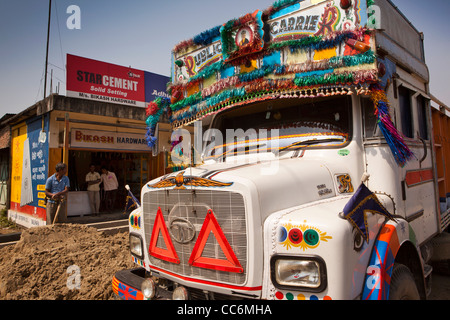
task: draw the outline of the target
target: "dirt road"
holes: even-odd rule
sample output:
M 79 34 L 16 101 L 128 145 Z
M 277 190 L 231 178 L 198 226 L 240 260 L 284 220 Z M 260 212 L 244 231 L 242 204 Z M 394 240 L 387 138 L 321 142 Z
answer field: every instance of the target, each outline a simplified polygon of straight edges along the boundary
M 106 235 L 93 228 L 77 224 L 55 224 L 57 225 L 29 229 L 22 232 L 21 240 L 15 245 L 6 247 L 0 249 L 0 300 L 53 300 L 57 299 L 72 300 L 106 300 L 115 298 L 111 286 L 112 277 L 116 271 L 134 267 L 128 248 L 128 233 L 124 232 L 113 235 Z M 435 274 L 433 280 L 432 300 L 450 300 L 450 276 Z
M 75 224 L 56 224 L 56 225 L 29 229 L 23 232 L 20 241 L 15 245 L 0 249 L 0 299 L 36 300 L 41 299 L 51 300 L 60 299 L 83 300 L 101 300 L 114 298 L 111 286 L 112 277 L 117 270 L 134 267 L 128 249 L 128 233 L 118 233 L 114 235 L 106 235 L 93 228 Z

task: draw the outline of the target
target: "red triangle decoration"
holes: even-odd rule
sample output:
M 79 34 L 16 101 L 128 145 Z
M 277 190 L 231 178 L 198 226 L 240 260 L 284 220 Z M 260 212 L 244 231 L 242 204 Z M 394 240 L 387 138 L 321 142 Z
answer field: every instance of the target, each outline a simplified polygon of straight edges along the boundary
M 159 206 L 157 213 L 154 224 L 151 237 L 149 248 L 149 254 L 154 257 L 159 259 L 177 264 L 181 263 L 180 261 L 174 247 L 173 243 L 171 239 L 160 207 Z M 162 234 L 165 245 L 167 249 L 157 247 L 158 238 L 160 231 Z
M 237 258 L 226 238 L 212 210 L 208 210 L 205 220 L 203 224 L 197 240 L 195 244 L 189 260 L 189 264 L 197 267 L 222 271 L 241 273 L 243 272 L 243 268 Z M 211 231 L 213 233 L 227 259 L 226 260 L 206 257 L 202 257 L 202 254 Z

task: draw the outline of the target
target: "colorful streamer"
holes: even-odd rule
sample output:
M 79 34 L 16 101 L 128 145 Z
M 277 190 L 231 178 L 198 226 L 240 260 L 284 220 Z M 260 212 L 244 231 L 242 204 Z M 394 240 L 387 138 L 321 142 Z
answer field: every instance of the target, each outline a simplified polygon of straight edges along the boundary
M 404 167 L 407 161 L 413 158 L 414 155 L 405 142 L 402 135 L 398 131 L 392 121 L 389 111 L 389 105 L 388 100 L 384 91 L 377 85 L 372 87 L 371 98 L 374 104 L 376 114 L 378 121 L 378 125 L 384 136 L 390 148 L 395 160 L 399 166 Z

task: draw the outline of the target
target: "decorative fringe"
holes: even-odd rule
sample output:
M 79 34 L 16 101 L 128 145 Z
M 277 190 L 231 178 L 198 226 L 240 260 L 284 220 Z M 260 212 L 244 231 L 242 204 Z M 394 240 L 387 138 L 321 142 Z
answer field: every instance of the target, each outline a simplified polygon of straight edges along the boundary
M 146 118 L 147 130 L 146 139 L 149 147 L 153 147 L 156 143 L 157 139 L 155 137 L 155 132 L 156 126 L 164 112 L 166 112 L 170 103 L 170 99 L 166 98 L 158 98 L 151 102 L 150 102 L 146 109 L 147 119 Z
M 245 74 L 224 79 L 201 91 L 171 105 L 170 108 L 173 112 L 171 121 L 182 122 L 187 119 L 195 117 L 200 111 L 202 115 L 217 111 L 214 108 L 228 100 L 236 98 L 243 100 L 253 99 L 255 97 L 250 94 L 265 94 L 285 90 L 306 91 L 316 89 L 316 87 L 325 86 L 329 87 L 335 85 L 345 86 L 377 83 L 377 69 L 366 70 L 339 72 L 333 69 L 313 71 L 306 73 L 296 74 L 294 79 L 265 79 L 265 77 L 279 67 L 275 65 L 271 65 Z M 328 94 L 324 91 L 320 94 L 327 95 L 333 94 Z M 279 96 L 271 98 L 278 98 Z
M 283 8 L 296 3 L 300 1 L 298 0 L 280 0 L 276 1 L 268 8 L 264 11 L 264 15 L 269 16 Z
M 232 86 L 236 86 L 239 82 L 244 83 L 262 78 L 271 74 L 279 75 L 292 74 L 299 74 L 312 71 L 342 68 L 375 63 L 375 53 L 370 49 L 368 52 L 352 56 L 334 57 L 318 61 L 309 61 L 298 64 L 285 65 L 271 64 L 265 65 L 259 69 L 243 74 L 223 79 L 208 87 L 202 90 L 202 98 L 210 96 Z M 213 75 L 214 73 L 224 69 L 224 64 L 220 61 L 204 69 L 196 76 L 192 77 L 190 81 L 171 86 L 169 90 L 182 90 L 191 86 L 193 82 L 198 83 L 199 79 L 203 78 L 207 78 Z M 375 76 L 372 72 L 370 75 L 361 74 L 363 78 L 371 78 L 373 81 Z M 362 82 L 359 79 L 357 83 Z
M 299 50 L 304 51 L 311 49 L 312 50 L 321 50 L 333 48 L 349 39 L 362 40 L 364 35 L 368 30 L 364 28 L 359 28 L 359 29 L 348 31 L 337 31 L 330 33 L 325 36 L 317 35 L 319 36 L 312 36 L 306 37 L 299 39 L 290 40 L 271 43 L 269 47 L 271 49 L 278 49 L 286 47 L 290 48 L 291 52 L 295 52 Z
M 178 126 L 190 121 L 198 120 L 207 115 L 217 112 L 223 108 L 228 108 L 253 101 L 282 98 L 313 98 L 322 96 L 343 95 L 353 94 L 351 88 L 346 89 L 335 87 L 322 87 L 328 84 L 341 84 L 348 83 L 353 85 L 357 82 L 366 83 L 372 83 L 369 90 L 363 86 L 356 90 L 358 94 L 365 94 L 370 93 L 375 109 L 375 114 L 378 120 L 378 125 L 384 136 L 398 165 L 402 167 L 415 156 L 405 142 L 403 137 L 394 126 L 389 111 L 389 103 L 385 93 L 377 84 L 373 84 L 376 80 L 376 70 L 336 73 L 326 73 L 330 70 L 324 70 L 296 76 L 294 80 L 287 79 L 271 80 L 265 80 L 261 79 L 251 80 L 242 87 L 235 87 L 239 77 L 228 78 L 233 89 L 225 90 L 200 102 L 207 95 L 197 94 L 181 101 L 179 105 L 170 105 L 169 98 L 159 98 L 149 104 L 146 110 L 148 117 L 146 122 L 148 127 L 146 137 L 148 145 L 152 147 L 156 144 L 155 129 L 163 113 L 171 110 L 176 111 L 170 117 L 170 122 Z
M 279 1 L 274 2 L 272 6 L 276 9 L 278 9 L 285 6 L 290 5 L 299 1 L 300 0 L 277 0 Z
M 403 136 L 397 131 L 389 113 L 389 103 L 384 91 L 377 85 L 371 88 L 371 98 L 374 104 L 375 110 L 375 114 L 378 119 L 378 125 L 384 136 L 390 148 L 395 160 L 399 166 L 404 167 L 407 162 L 415 156 L 404 141 Z
M 212 43 L 213 39 L 214 39 L 220 36 L 220 32 L 221 26 L 217 26 L 213 28 L 205 31 L 201 33 L 193 38 L 193 42 L 198 45 L 202 45 L 204 46 L 209 44 Z

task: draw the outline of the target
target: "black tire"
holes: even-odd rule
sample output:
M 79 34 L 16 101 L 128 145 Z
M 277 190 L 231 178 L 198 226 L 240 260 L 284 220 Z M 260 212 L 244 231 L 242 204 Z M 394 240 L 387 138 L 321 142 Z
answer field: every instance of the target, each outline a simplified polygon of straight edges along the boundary
M 420 296 L 415 282 L 414 277 L 409 268 L 402 264 L 395 263 L 393 269 L 389 293 L 389 300 L 420 300 Z

